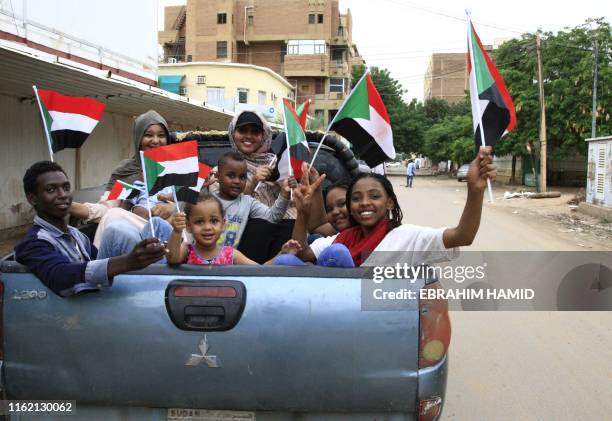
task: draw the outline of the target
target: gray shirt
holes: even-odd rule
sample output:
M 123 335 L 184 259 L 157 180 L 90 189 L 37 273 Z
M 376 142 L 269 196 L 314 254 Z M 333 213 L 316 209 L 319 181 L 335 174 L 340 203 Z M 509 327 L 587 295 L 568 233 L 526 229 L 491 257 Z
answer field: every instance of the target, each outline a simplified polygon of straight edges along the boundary
M 225 229 L 218 242 L 219 245 L 230 245 L 237 248 L 249 218 L 255 218 L 264 219 L 272 223 L 276 223 L 282 220 L 290 201 L 279 195 L 272 207 L 266 206 L 251 196 L 242 194 L 237 198 L 233 200 L 223 200 L 218 194 L 212 193 L 221 201 L 225 214 Z

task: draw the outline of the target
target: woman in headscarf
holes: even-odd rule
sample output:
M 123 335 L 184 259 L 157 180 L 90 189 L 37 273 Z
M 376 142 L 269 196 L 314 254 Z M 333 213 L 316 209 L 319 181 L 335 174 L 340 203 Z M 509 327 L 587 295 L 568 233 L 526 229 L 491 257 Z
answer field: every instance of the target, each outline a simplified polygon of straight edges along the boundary
M 71 216 L 90 222 L 99 222 L 94 239 L 94 245 L 99 248 L 102 234 L 109 223 L 117 219 L 127 219 L 139 230 L 143 228 L 147 221 L 148 213 L 145 209 L 138 207 L 133 207 L 129 201 L 105 200 L 117 180 L 132 184 L 143 179 L 140 152 L 168 144 L 169 140 L 169 132 L 166 120 L 155 111 L 151 110 L 135 118 L 133 129 L 133 139 L 135 150 L 133 157 L 122 161 L 112 172 L 106 186 L 106 190 L 98 203 L 81 203 L 73 202 L 71 209 Z M 170 216 L 174 209 L 174 203 L 158 203 L 151 210 L 153 216 L 158 216 L 165 219 Z
M 244 194 L 251 195 L 267 206 L 272 206 L 281 192 L 282 180 L 271 180 L 276 156 L 271 150 L 272 140 L 272 132 L 266 120 L 256 111 L 244 110 L 235 115 L 228 128 L 228 135 L 232 148 L 242 154 L 247 163 L 247 182 Z M 276 224 L 260 219 L 250 219 L 239 244 L 238 249 L 245 255 L 259 263 L 263 263 L 278 253 L 284 243 L 291 238 L 293 227 L 297 213 L 293 203 L 287 210 L 283 220 Z M 320 203 L 321 210 L 314 219 L 316 223 L 321 224 L 325 222 L 325 213 Z M 214 193 L 218 192 L 218 183 L 210 185 L 210 190 Z

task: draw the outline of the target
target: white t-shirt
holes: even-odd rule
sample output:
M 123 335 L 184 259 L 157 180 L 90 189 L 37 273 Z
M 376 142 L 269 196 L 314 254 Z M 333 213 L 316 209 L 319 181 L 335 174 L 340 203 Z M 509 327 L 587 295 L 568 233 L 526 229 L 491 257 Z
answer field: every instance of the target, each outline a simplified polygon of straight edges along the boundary
M 427 263 L 432 263 L 458 258 L 459 248 L 448 249 L 444 246 L 443 237 L 444 228 L 435 228 L 404 224 L 390 231 L 377 246 L 371 256 L 361 266 L 370 266 L 388 263 L 396 263 L 398 258 L 412 266 Z M 320 238 L 311 243 L 310 247 L 317 259 L 324 249 L 332 245 L 337 235 Z M 377 252 L 397 252 L 395 253 L 375 253 Z

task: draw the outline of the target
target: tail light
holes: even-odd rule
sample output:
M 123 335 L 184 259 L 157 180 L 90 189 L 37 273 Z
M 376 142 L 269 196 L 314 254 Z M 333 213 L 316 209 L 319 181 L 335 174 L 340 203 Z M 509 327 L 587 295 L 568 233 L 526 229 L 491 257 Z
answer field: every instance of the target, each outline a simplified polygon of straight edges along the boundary
M 448 303 L 446 299 L 442 297 L 438 298 L 438 291 L 444 291 L 437 281 L 425 286 L 421 292 L 421 298 L 419 302 L 420 318 L 419 368 L 423 368 L 435 365 L 445 356 L 450 343 L 451 329 L 450 321 L 448 311 Z
M 425 400 L 421 400 L 419 404 L 419 410 L 418 421 L 426 421 L 437 420 L 441 413 L 442 405 L 442 397 L 435 397 L 430 399 Z

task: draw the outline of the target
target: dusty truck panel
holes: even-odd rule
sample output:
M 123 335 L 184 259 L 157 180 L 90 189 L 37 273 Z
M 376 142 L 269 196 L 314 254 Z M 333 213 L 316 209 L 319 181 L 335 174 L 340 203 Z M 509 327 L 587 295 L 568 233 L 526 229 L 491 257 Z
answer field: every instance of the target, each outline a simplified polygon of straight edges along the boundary
M 111 289 L 64 299 L 55 295 L 21 265 L 7 261 L 2 267 L 1 280 L 4 286 L 3 321 L 4 348 L 3 387 L 11 399 L 75 399 L 88 417 L 114 417 L 132 408 L 128 419 L 151 419 L 164 414 L 167 408 L 198 408 L 254 412 L 258 416 L 274 413 L 282 419 L 292 419 L 299 414 L 309 414 L 310 419 L 333 419 L 340 413 L 355 419 L 383 414 L 388 419 L 414 419 L 419 400 L 427 393 L 443 398 L 446 376 L 446 358 L 439 364 L 422 371 L 424 384 L 419 385 L 419 320 L 418 301 L 406 311 L 361 311 L 361 284 L 365 271 L 311 267 L 196 267 L 183 265 L 179 270 L 156 264 L 142 271 L 117 276 Z M 171 317 L 171 299 L 192 287 L 203 287 L 222 295 L 228 284 L 243 289 L 243 295 L 235 295 L 243 304 L 242 310 L 229 316 L 236 319 L 233 327 L 220 331 L 218 322 L 231 313 L 229 307 L 219 310 L 218 298 L 185 306 L 183 315 L 196 330 L 182 328 Z M 415 290 L 423 286 L 424 280 L 412 284 Z M 143 417 L 136 416 L 136 408 L 141 408 Z

